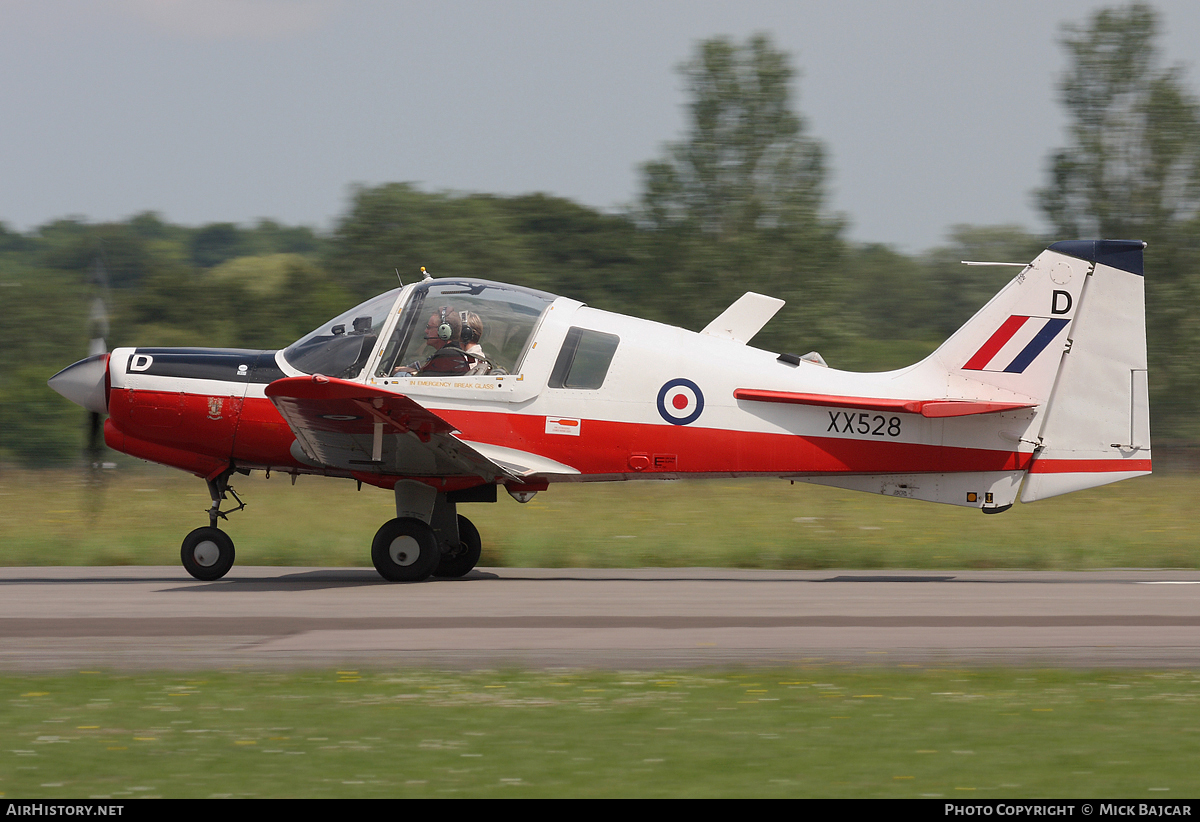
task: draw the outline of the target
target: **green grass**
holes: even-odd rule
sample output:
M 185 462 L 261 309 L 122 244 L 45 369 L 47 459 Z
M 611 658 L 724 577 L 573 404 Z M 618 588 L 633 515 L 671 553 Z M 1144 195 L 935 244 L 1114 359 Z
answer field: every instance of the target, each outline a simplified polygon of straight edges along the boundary
M 974 568 L 1082 569 L 1116 567 L 1200 568 L 1200 536 L 1189 503 L 1200 495 L 1200 477 L 1157 475 L 1055 498 L 990 516 L 971 509 L 883 497 L 777 480 L 701 481 L 555 485 L 524 506 L 502 494 L 499 503 L 460 506 L 478 526 L 485 544 L 482 565 L 529 567 L 666 567 L 709 566 L 759 568 Z M 110 473 L 101 489 L 88 488 L 76 472 L 0 472 L 0 565 L 177 564 L 179 543 L 189 530 L 207 523 L 208 496 L 202 481 L 181 473 L 134 466 Z M 391 493 L 345 481 L 303 476 L 293 488 L 286 476 L 257 474 L 234 481 L 249 506 L 222 525 L 236 540 L 239 564 L 347 566 L 369 565 L 369 543 L 378 525 L 395 515 Z
M 927 669 L 859 670 L 809 667 L 691 672 L 442 672 L 426 671 L 164 674 L 81 673 L 68 676 L 11 676 L 0 678 L 0 794 L 4 799 L 88 797 L 444 797 L 449 796 L 928 797 L 963 798 L 1070 797 L 1181 800 L 1200 794 L 1200 677 L 1193 671 L 1169 673 Z

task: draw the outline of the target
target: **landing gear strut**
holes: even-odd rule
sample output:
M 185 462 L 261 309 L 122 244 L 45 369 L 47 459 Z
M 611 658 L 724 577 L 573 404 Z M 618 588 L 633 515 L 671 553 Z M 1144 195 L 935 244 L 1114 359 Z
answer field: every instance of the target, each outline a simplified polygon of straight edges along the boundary
M 210 581 L 222 578 L 233 566 L 235 559 L 234 543 L 228 535 L 217 527 L 218 518 L 227 520 L 227 514 L 244 509 L 245 504 L 228 483 L 232 469 L 207 482 L 212 503 L 208 510 L 210 526 L 195 529 L 186 536 L 181 546 L 181 562 L 186 571 L 197 580 Z M 230 494 L 239 505 L 226 511 L 220 511 L 221 501 L 227 499 Z
M 434 572 L 434 576 L 446 578 L 459 578 L 464 576 L 474 568 L 481 556 L 481 538 L 477 529 L 466 516 L 458 515 L 457 520 L 459 539 L 459 544 L 444 551 Z

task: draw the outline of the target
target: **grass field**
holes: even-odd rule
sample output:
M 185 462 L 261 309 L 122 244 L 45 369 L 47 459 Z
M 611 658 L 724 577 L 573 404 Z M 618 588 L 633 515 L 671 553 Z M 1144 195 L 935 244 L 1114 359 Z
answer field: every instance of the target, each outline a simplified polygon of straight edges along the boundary
M 94 672 L 65 676 L 0 677 L 0 794 L 4 799 L 88 797 L 548 797 L 942 797 L 956 799 L 1072 797 L 1182 801 L 1200 794 L 1200 677 L 1193 671 L 1169 673 L 927 669 L 863 670 L 795 666 L 775 669 L 695 672 L 445 672 L 419 671 L 118 675 Z
M 521 506 L 502 493 L 499 503 L 460 506 L 479 528 L 485 545 L 481 565 L 531 567 L 668 567 L 707 566 L 761 568 L 976 568 L 1078 569 L 1124 567 L 1200 568 L 1200 533 L 1189 504 L 1200 494 L 1200 476 L 1161 474 L 1047 500 L 988 517 L 972 509 L 889 498 L 778 480 L 698 481 L 557 485 Z M 163 469 L 132 467 L 109 473 L 101 488 L 87 487 L 77 472 L 0 472 L 0 565 L 75 565 L 176 564 L 182 536 L 207 522 L 205 485 L 197 478 Z M 233 483 L 249 505 L 222 525 L 236 540 L 239 564 L 349 566 L 369 565 L 369 543 L 376 529 L 395 512 L 389 492 L 366 487 L 359 493 L 352 481 L 302 477 L 294 488 L 286 476 L 256 474 Z

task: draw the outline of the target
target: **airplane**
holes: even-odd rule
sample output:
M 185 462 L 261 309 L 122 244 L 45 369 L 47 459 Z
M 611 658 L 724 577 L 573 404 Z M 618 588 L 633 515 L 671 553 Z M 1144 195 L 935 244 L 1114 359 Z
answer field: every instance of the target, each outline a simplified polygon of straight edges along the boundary
M 70 365 L 48 381 L 51 388 L 97 415 L 107 413 L 103 440 L 116 451 L 190 472 L 206 481 L 212 502 L 207 525 L 188 533 L 181 546 L 182 565 L 197 580 L 219 580 L 235 563 L 234 542 L 217 522 L 245 506 L 230 484 L 231 476 L 258 471 L 340 477 L 393 491 L 397 515 L 379 528 L 370 548 L 374 567 L 389 582 L 465 576 L 480 559 L 481 536 L 458 505 L 496 502 L 499 486 L 523 503 L 553 483 L 699 477 L 773 477 L 1000 512 L 1024 503 L 1151 473 L 1144 301 L 1143 242 L 1125 240 L 1057 241 L 1026 265 L 1002 290 L 931 355 L 910 367 L 876 374 L 830 369 L 819 355 L 770 352 L 747 345 L 784 302 L 748 291 L 699 333 L 605 311 L 534 289 L 470 278 L 425 278 L 369 299 L 279 351 L 190 348 L 117 348 Z

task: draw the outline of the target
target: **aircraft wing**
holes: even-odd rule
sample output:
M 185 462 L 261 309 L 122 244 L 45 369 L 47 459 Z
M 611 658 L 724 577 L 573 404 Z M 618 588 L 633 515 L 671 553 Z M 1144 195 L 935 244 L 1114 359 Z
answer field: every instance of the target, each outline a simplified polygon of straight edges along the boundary
M 1036 407 L 1039 403 L 1033 400 L 1026 402 L 1012 402 L 947 399 L 911 400 L 800 393 L 757 389 L 736 389 L 734 395 L 736 399 L 762 402 L 862 409 L 872 411 L 914 413 L 929 418 L 942 418 L 994 413 L 1016 409 Z
M 425 477 L 478 476 L 489 482 L 508 480 L 523 482 L 540 473 L 579 473 L 574 469 L 525 452 L 479 443 L 463 442 L 453 425 L 405 395 L 354 382 L 318 375 L 278 379 L 264 390 L 292 430 L 305 457 L 315 465 L 361 473 Z

